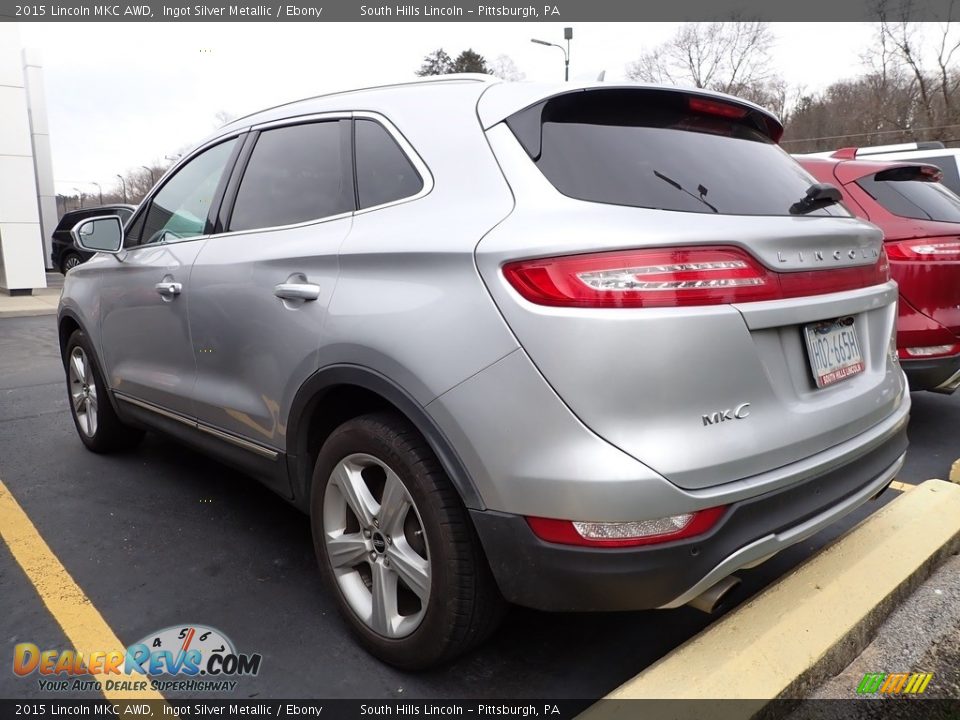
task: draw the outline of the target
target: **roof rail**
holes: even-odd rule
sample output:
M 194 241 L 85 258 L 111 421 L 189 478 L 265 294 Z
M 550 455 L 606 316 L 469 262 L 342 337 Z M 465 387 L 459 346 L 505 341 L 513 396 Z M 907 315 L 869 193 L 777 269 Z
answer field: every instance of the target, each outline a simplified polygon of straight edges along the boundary
M 419 77 L 413 80 L 341 90 L 299 98 L 255 111 L 235 119 L 223 127 L 228 127 L 253 116 L 266 112 L 302 102 L 352 93 L 393 88 L 398 87 L 457 82 L 470 82 L 493 83 L 503 82 L 500 78 L 492 75 L 480 73 L 453 73 L 449 74 Z

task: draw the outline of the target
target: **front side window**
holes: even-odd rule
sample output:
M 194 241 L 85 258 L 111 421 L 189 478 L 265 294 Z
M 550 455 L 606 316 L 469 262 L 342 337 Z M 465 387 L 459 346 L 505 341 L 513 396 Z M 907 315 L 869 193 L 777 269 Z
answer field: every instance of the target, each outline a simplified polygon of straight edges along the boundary
M 355 122 L 355 134 L 357 189 L 360 209 L 374 207 L 416 195 L 423 187 L 423 181 L 406 155 L 395 140 L 381 124 L 371 120 L 360 119 Z
M 917 179 L 918 175 L 914 174 L 910 179 L 897 179 L 898 175 L 890 171 L 885 171 L 856 181 L 858 185 L 890 213 L 899 217 L 946 222 L 960 223 L 960 198 L 939 182 Z
M 240 183 L 229 225 L 230 232 L 291 225 L 316 220 L 352 211 L 354 207 L 353 186 L 349 148 L 349 121 L 332 120 L 277 128 L 261 132 Z
M 787 215 L 815 180 L 771 139 L 764 114 L 724 102 L 699 98 L 675 91 L 649 90 L 593 90 L 560 95 L 513 115 L 506 122 L 538 168 L 561 194 L 584 201 L 682 212 L 733 215 Z M 850 216 L 841 205 L 833 205 L 808 214 Z
M 199 236 L 203 234 L 217 188 L 237 141 L 235 137 L 213 147 L 192 158 L 170 178 L 153 198 L 145 214 L 133 225 L 126 246 L 163 242 Z

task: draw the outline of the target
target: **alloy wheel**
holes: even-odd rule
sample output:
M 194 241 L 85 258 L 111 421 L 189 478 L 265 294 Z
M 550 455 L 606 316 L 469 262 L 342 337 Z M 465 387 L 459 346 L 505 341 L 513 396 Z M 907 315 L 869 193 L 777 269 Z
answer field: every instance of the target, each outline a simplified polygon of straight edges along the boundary
M 90 361 L 82 347 L 77 346 L 71 351 L 68 362 L 68 371 L 71 403 L 81 431 L 88 437 L 92 437 L 96 434 L 98 423 L 98 403 L 96 386 Z
M 423 620 L 428 605 L 431 586 L 430 556 L 420 514 L 408 490 L 390 467 L 372 455 L 356 453 L 344 458 L 334 467 L 324 493 L 323 518 L 325 548 L 339 588 L 351 610 L 375 633 L 391 639 L 401 638 L 412 634 Z

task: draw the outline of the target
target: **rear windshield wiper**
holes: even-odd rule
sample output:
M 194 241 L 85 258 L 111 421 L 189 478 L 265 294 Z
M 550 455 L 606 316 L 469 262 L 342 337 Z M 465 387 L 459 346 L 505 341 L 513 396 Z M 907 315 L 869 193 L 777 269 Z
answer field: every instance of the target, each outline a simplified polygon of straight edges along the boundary
M 717 208 L 706 200 L 703 196 L 707 194 L 707 189 L 702 185 L 697 186 L 700 194 L 699 196 L 687 190 L 684 187 L 674 180 L 656 170 L 653 170 L 654 175 L 672 186 L 697 200 L 709 208 L 713 213 L 720 213 Z
M 839 190 L 834 186 L 828 183 L 813 183 L 806 191 L 805 197 L 789 207 L 789 213 L 795 215 L 806 214 L 819 209 L 841 202 L 842 196 Z

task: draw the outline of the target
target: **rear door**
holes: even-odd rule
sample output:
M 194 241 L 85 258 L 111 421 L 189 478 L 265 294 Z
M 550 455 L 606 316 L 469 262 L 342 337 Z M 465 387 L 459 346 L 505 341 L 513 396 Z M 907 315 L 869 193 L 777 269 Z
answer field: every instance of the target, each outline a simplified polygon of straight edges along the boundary
M 102 350 L 109 382 L 121 398 L 145 402 L 182 416 L 192 416 L 191 392 L 197 376 L 188 322 L 188 306 L 191 301 L 191 267 L 205 242 L 211 226 L 211 209 L 217 205 L 224 189 L 227 171 L 235 159 L 240 139 L 233 137 L 199 151 L 166 180 L 127 229 L 124 255 L 103 270 L 100 293 Z
M 196 416 L 202 425 L 241 439 L 266 452 L 286 450 L 286 417 L 297 389 L 316 368 L 316 357 L 338 271 L 337 252 L 350 230 L 355 201 L 351 153 L 351 123 L 347 114 L 270 124 L 254 130 L 230 183 L 219 221 L 222 232 L 209 239 L 194 262 L 193 281 L 196 292 L 189 310 L 198 380 L 194 394 Z

